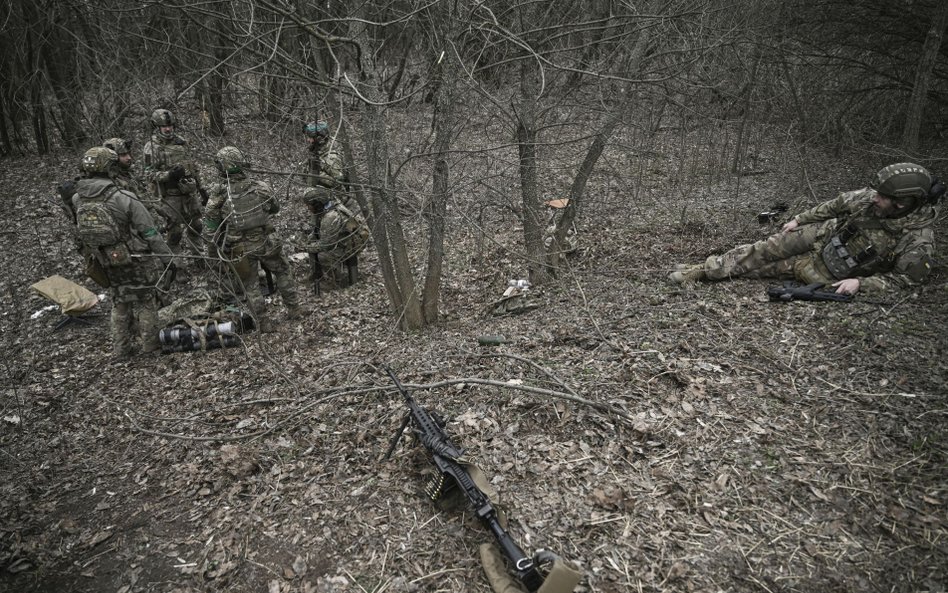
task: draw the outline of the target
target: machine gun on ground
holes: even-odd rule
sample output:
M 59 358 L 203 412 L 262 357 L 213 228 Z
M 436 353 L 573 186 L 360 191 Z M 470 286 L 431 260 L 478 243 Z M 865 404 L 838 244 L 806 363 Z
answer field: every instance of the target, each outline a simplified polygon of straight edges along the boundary
M 415 401 L 388 367 L 384 367 L 387 373 L 405 399 L 409 411 L 392 441 L 384 458 L 390 457 L 406 427 L 411 424 L 419 441 L 429 453 L 439 474 L 425 490 L 434 502 L 441 499 L 445 493 L 455 489 L 459 490 L 483 525 L 490 531 L 507 562 L 508 569 L 515 579 L 530 592 L 551 593 L 564 593 L 572 591 L 581 578 L 580 573 L 549 552 L 540 551 L 532 557 L 526 555 L 502 525 L 497 511 L 472 474 L 482 478 L 482 473 L 464 455 L 465 451 L 452 443 L 444 430 L 444 421 L 434 412 L 430 412 Z M 495 582 L 498 577 L 485 561 L 485 569 L 495 588 L 499 590 Z M 552 570 L 545 578 L 539 569 L 540 565 L 552 565 Z

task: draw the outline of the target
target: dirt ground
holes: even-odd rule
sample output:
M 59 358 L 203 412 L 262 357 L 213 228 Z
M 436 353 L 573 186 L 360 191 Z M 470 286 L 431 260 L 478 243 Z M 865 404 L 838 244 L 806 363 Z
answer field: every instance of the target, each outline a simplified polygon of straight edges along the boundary
M 475 456 L 499 492 L 515 538 L 528 552 L 546 548 L 580 565 L 585 577 L 577 591 L 944 592 L 948 583 L 948 504 L 946 418 L 948 286 L 944 240 L 932 280 L 921 290 L 839 303 L 769 303 L 764 280 L 674 287 L 664 280 L 674 262 L 696 262 L 731 245 L 764 237 L 781 224 L 759 225 L 755 215 L 779 202 L 813 202 L 862 185 L 876 163 L 824 160 L 801 180 L 800 167 L 775 148 L 761 148 L 748 175 L 708 174 L 681 179 L 671 138 L 667 149 L 644 155 L 622 142 L 605 154 L 579 223 L 580 249 L 557 282 L 534 290 L 540 307 L 520 315 L 493 317 L 486 310 L 511 280 L 525 275 L 516 222 L 504 203 L 484 200 L 476 225 L 460 191 L 451 205 L 441 324 L 408 335 L 395 328 L 373 250 L 362 258 L 363 282 L 349 289 L 327 291 L 319 301 L 304 289 L 307 317 L 290 323 L 277 312 L 278 332 L 246 335 L 241 348 L 113 361 L 106 302 L 94 323 L 53 330 L 58 310 L 36 316 L 48 303 L 28 286 L 55 272 L 86 285 L 51 187 L 74 171 L 76 154 L 0 162 L 3 209 L 0 282 L 3 390 L 0 399 L 0 590 L 14 592 L 489 592 L 476 548 L 492 538 L 466 510 L 440 511 L 420 494 L 430 474 L 429 460 L 405 437 L 389 460 L 381 459 L 406 410 L 381 367 L 390 365 L 422 404 L 443 413 L 451 437 Z M 302 207 L 294 202 L 278 218 L 285 236 L 299 234 Z M 501 346 L 479 345 L 481 335 L 505 335 Z M 296 277 L 305 283 L 306 264 L 297 263 Z M 260 134 L 258 153 L 272 140 Z

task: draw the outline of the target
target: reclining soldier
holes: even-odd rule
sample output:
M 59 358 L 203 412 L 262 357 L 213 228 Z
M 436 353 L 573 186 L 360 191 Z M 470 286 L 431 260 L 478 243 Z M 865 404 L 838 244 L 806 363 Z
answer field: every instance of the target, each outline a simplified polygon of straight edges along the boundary
M 946 189 L 925 167 L 911 163 L 897 163 L 885 167 L 877 172 L 868 188 L 843 193 L 796 216 L 783 226 L 780 233 L 758 242 L 739 246 L 721 255 L 711 255 L 703 264 L 681 265 L 668 276 L 670 281 L 681 284 L 702 280 L 713 281 L 742 277 L 792 279 L 805 284 L 819 283 L 835 288 L 835 293 L 853 295 L 863 290 L 877 293 L 922 284 L 930 275 L 934 245 L 933 225 L 936 219 L 936 205 Z

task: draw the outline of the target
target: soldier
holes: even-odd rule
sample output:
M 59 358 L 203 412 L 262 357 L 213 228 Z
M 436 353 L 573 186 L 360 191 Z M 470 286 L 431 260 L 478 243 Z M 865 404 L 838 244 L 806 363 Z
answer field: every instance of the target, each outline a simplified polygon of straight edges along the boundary
M 837 293 L 853 295 L 861 290 L 877 292 L 920 284 L 929 277 L 934 247 L 935 206 L 945 187 L 924 168 L 912 163 L 898 163 L 883 168 L 876 174 L 869 188 L 841 193 L 836 199 L 825 202 L 796 216 L 784 225 L 781 232 L 757 243 L 738 246 L 724 254 L 709 257 L 703 264 L 683 266 L 669 275 L 670 282 L 681 283 L 703 280 L 720 280 L 738 277 L 795 279 L 805 284 L 817 283 L 831 285 Z
M 342 159 L 334 148 L 330 138 L 328 125 L 325 121 L 307 122 L 302 129 L 307 140 L 306 183 L 310 187 L 325 188 L 333 197 L 329 199 L 338 202 L 345 201 L 344 193 L 346 180 Z
M 247 178 L 248 162 L 236 147 L 228 146 L 218 151 L 215 161 L 221 180 L 211 188 L 204 219 L 205 230 L 210 245 L 219 246 L 221 254 L 233 262 L 245 297 L 261 331 L 272 331 L 272 325 L 265 313 L 265 305 L 258 281 L 258 266 L 262 265 L 274 274 L 276 285 L 287 308 L 289 318 L 299 318 L 301 311 L 296 286 L 288 259 L 283 252 L 282 240 L 275 233 L 269 218 L 280 210 L 280 205 L 268 184 Z
M 165 109 L 155 109 L 150 117 L 153 130 L 151 138 L 144 148 L 145 176 L 151 186 L 152 192 L 161 201 L 160 208 L 168 230 L 168 245 L 177 250 L 186 232 L 188 236 L 187 244 L 193 253 L 201 253 L 201 196 L 207 195 L 201 186 L 199 171 L 190 156 L 186 141 L 175 133 L 175 119 L 173 114 Z
M 133 159 L 131 152 L 131 142 L 122 138 L 116 137 L 104 141 L 103 146 L 112 150 L 118 155 L 118 163 L 117 172 L 113 180 L 118 186 L 135 194 L 141 203 L 146 206 L 156 223 L 159 222 L 160 211 L 160 201 L 156 199 L 149 199 L 146 186 L 132 171 Z
M 322 188 L 309 188 L 304 194 L 303 199 L 315 216 L 315 227 L 318 231 L 316 246 L 310 247 L 310 258 L 315 255 L 318 259 L 320 272 L 324 273 L 328 270 L 333 281 L 340 287 L 347 287 L 358 281 L 358 255 L 365 247 L 368 239 L 369 231 L 362 219 L 343 204 L 329 201 L 330 194 Z
M 173 254 L 156 229 L 153 218 L 133 193 L 118 186 L 114 181 L 119 169 L 119 158 L 115 152 L 105 147 L 93 147 L 86 152 L 81 163 L 82 178 L 77 181 L 72 201 L 79 237 L 85 251 L 91 256 L 100 278 L 96 280 L 109 288 L 112 300 L 111 327 L 114 355 L 121 360 L 133 355 L 133 329 L 138 327 L 144 353 L 155 352 L 159 347 L 157 308 L 157 285 L 174 276 Z

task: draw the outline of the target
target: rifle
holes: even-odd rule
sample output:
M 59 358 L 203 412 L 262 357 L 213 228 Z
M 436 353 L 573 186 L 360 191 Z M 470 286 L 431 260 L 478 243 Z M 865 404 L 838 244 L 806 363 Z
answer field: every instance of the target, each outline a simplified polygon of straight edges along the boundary
M 436 501 L 447 491 L 456 487 L 462 492 L 479 520 L 492 532 L 500 549 L 512 568 L 513 576 L 531 592 L 537 591 L 545 582 L 538 569 L 538 564 L 552 561 L 555 557 L 546 551 L 529 558 L 501 525 L 497 513 L 487 496 L 476 484 L 469 472 L 461 463 L 468 463 L 464 456 L 464 451 L 452 443 L 443 429 L 445 423 L 436 413 L 430 412 L 416 402 L 399 381 L 389 367 L 384 368 L 404 398 L 409 410 L 398 431 L 395 435 L 386 454 L 385 459 L 390 457 L 406 427 L 411 423 L 418 439 L 430 454 L 439 474 L 427 492 Z
M 780 287 L 771 287 L 766 290 L 770 301 L 774 301 L 789 302 L 794 300 L 809 301 L 823 301 L 850 302 L 854 299 L 852 295 L 820 290 L 826 285 L 819 283 L 813 283 L 804 286 L 791 281 L 787 281 Z
M 316 297 L 321 297 L 320 282 L 323 276 L 323 269 L 318 257 L 318 249 L 309 252 L 309 256 L 312 269 L 312 277 L 314 293 Z M 315 246 L 318 244 L 320 238 L 319 231 L 319 223 L 317 222 L 310 236 L 312 241 L 312 245 Z

